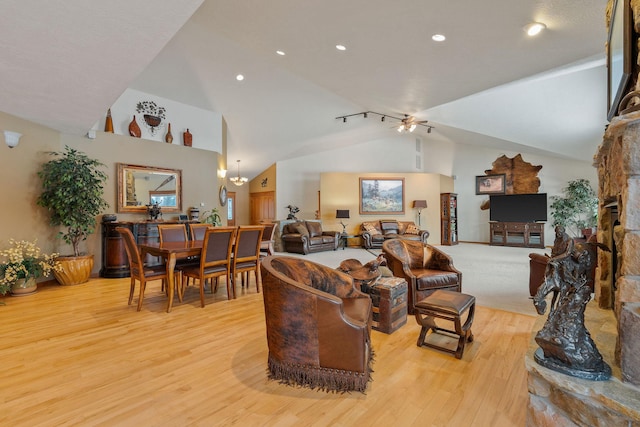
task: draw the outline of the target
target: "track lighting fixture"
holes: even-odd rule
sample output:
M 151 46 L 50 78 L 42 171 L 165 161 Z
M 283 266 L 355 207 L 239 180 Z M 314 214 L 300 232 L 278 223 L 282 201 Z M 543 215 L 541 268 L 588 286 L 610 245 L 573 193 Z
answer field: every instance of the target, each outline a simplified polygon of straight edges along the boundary
M 348 117 L 358 116 L 362 115 L 366 119 L 370 114 L 377 115 L 381 117 L 380 121 L 385 122 L 387 118 L 399 121 L 400 122 L 397 128 L 396 128 L 399 133 L 402 133 L 403 131 L 412 132 L 416 129 L 418 125 L 422 126 L 427 128 L 427 133 L 431 133 L 433 126 L 427 124 L 428 120 L 417 120 L 412 116 L 405 114 L 403 118 L 392 116 L 387 114 L 383 114 L 371 111 L 365 111 L 363 112 L 335 117 L 338 119 L 342 119 L 343 123 L 346 123 Z

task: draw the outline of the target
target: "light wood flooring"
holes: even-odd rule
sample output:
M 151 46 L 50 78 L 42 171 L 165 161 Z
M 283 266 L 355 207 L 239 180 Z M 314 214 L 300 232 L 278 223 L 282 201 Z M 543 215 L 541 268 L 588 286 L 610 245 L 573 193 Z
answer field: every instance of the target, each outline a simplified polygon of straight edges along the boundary
M 129 279 L 92 279 L 89 283 L 71 287 L 44 285 L 36 295 L 4 298 L 5 306 L 0 306 L 0 362 L 0 426 L 10 426 L 357 426 L 524 426 L 527 402 L 527 385 L 523 359 L 536 317 L 478 307 L 473 328 L 475 342 L 468 344 L 462 361 L 436 350 L 415 346 L 419 328 L 412 316 L 404 327 L 390 335 L 372 330 L 375 357 L 373 379 L 366 393 L 334 394 L 286 386 L 266 379 L 267 353 L 262 294 L 257 294 L 253 282 L 248 291 L 238 288 L 238 299 L 227 302 L 224 285 L 214 296 L 207 291 L 206 308 L 200 308 L 197 287 L 188 288 L 183 304 L 176 301 L 172 313 L 165 313 L 166 300 L 157 281 L 149 284 L 142 311 L 127 303 Z

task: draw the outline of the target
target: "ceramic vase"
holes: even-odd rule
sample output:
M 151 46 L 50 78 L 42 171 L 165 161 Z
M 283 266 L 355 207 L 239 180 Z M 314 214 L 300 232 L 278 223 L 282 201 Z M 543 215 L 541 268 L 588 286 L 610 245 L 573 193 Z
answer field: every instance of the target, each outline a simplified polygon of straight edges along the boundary
M 20 296 L 32 294 L 37 292 L 37 285 L 36 281 L 34 277 L 30 277 L 27 279 L 19 279 L 12 285 L 11 290 L 11 294 L 15 296 Z
M 138 124 L 137 124 L 135 115 L 133 115 L 133 119 L 129 125 L 129 132 L 130 136 L 138 138 L 142 137 L 141 136 L 141 130 Z
M 173 137 L 171 131 L 171 125 L 172 124 L 168 123 L 168 128 L 167 133 L 165 137 L 165 142 L 171 144 L 173 141 Z
M 192 134 L 190 133 L 188 127 L 187 129 L 183 134 L 183 140 L 184 146 L 192 147 Z
M 110 109 L 108 109 L 108 110 L 105 123 L 105 128 L 104 130 L 105 132 L 114 133 L 113 123 Z

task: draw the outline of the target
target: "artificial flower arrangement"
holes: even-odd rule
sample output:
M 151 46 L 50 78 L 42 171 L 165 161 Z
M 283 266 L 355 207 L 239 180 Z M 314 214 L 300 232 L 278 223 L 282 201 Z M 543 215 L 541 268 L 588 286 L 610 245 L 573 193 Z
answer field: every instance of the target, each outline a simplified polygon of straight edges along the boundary
M 48 254 L 43 254 L 38 246 L 36 246 L 36 241 L 31 242 L 27 241 L 17 241 L 14 239 L 9 239 L 10 248 L 0 251 L 0 295 L 3 295 L 10 291 L 12 286 L 20 279 L 26 279 L 44 277 L 48 277 L 52 271 L 61 271 L 61 267 L 56 258 L 60 255 L 56 253 Z

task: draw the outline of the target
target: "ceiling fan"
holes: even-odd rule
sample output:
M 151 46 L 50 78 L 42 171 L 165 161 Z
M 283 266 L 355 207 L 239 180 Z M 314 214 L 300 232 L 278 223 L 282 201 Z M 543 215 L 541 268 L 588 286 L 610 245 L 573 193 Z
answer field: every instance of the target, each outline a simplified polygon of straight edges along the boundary
M 404 118 L 400 119 L 400 124 L 397 128 L 398 132 L 408 131 L 409 132 L 413 132 L 418 125 L 426 126 L 426 123 L 428 123 L 428 120 L 418 120 L 413 116 L 408 115 L 404 113 Z M 427 132 L 430 133 L 432 127 L 428 126 Z
M 427 133 L 431 133 L 433 126 L 428 124 L 428 120 L 418 120 L 413 116 L 404 113 L 403 118 L 393 116 L 393 115 L 379 113 L 372 111 L 363 112 L 336 117 L 336 119 L 340 119 L 344 123 L 346 123 L 348 118 L 362 115 L 365 119 L 371 114 L 376 115 L 381 117 L 381 121 L 385 123 L 385 119 L 390 119 L 397 120 L 400 124 L 392 126 L 399 132 L 407 131 L 408 132 L 413 132 L 417 126 L 423 126 L 427 128 Z

